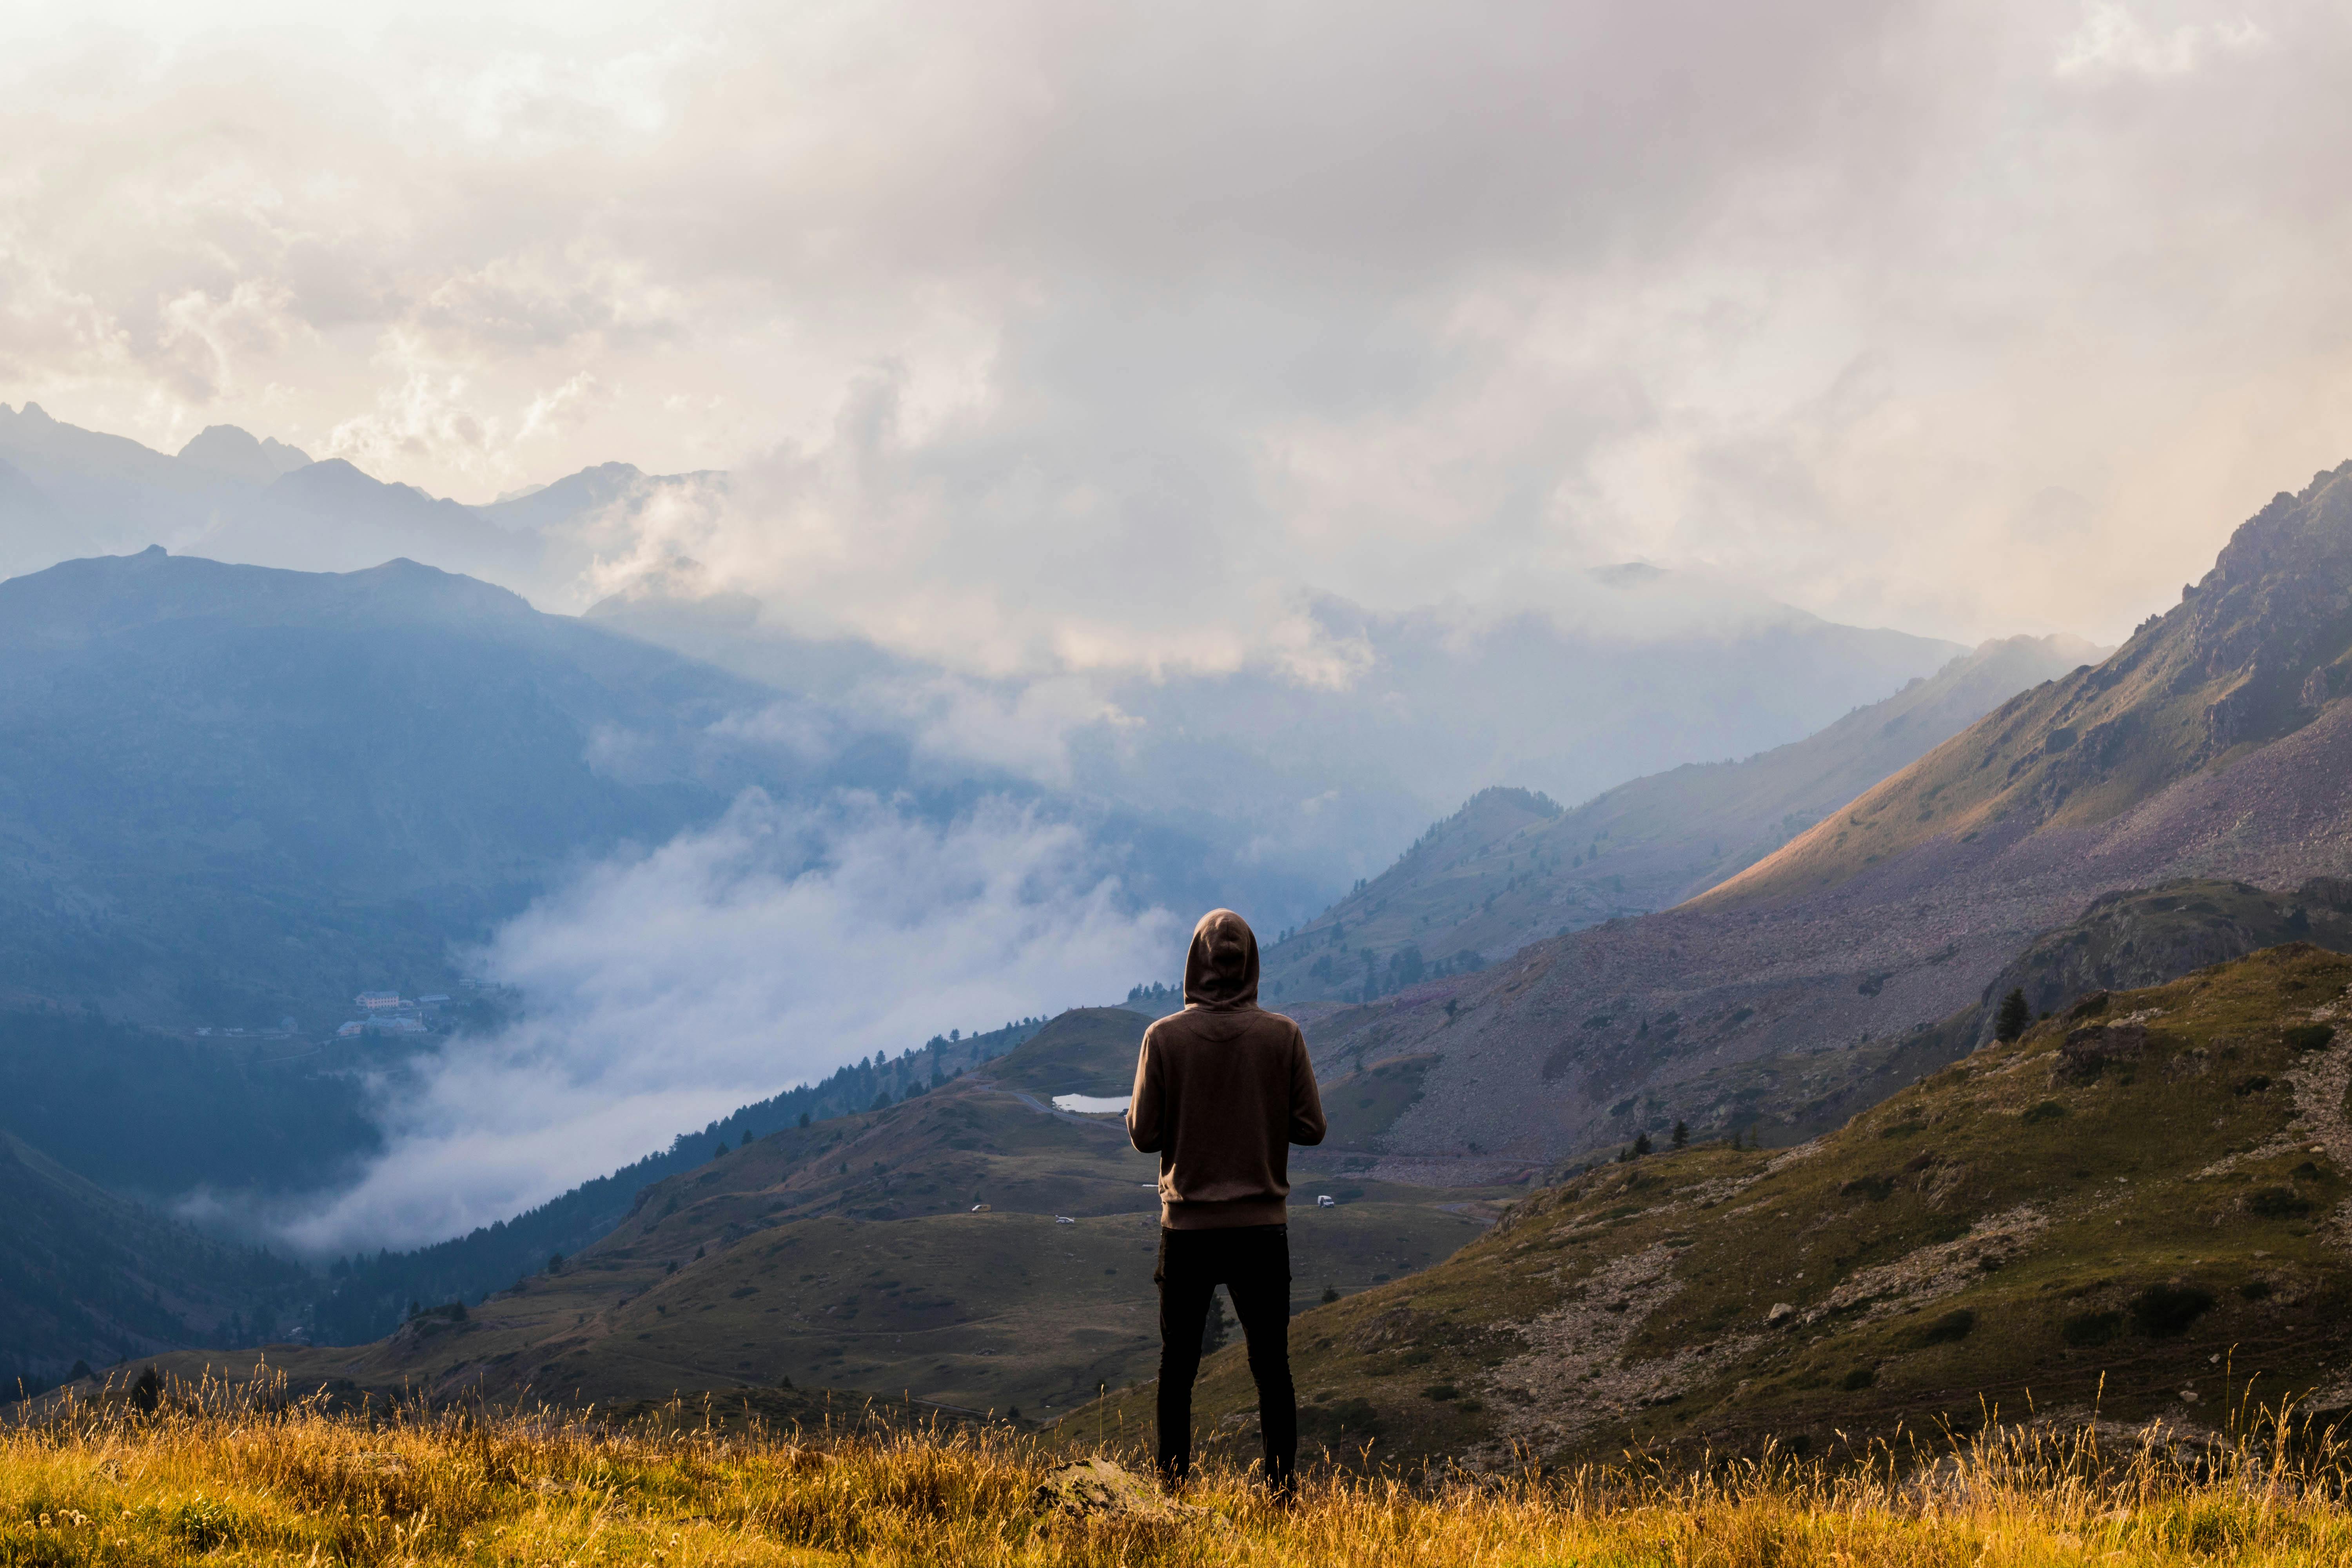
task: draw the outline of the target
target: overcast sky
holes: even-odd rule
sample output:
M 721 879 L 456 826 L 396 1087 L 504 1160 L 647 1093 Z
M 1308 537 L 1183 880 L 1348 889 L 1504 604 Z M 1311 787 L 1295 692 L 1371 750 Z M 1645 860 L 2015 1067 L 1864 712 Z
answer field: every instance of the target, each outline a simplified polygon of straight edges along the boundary
M 1528 5 L 986 4 L 477 7 L 180 4 L 0 7 L 0 398 L 167 447 L 225 421 L 469 501 L 604 460 L 745 474 L 734 500 L 671 540 L 780 603 L 917 645 L 952 634 L 997 663 L 1223 658 L 1294 636 L 1297 595 L 1330 591 L 1376 607 L 1553 605 L 1585 565 L 1632 558 L 1708 570 L 1836 618 L 1960 637 L 2062 628 L 2112 639 L 2203 571 L 2236 521 L 2352 453 L 2352 282 L 2345 205 L 2352 22 L 2337 5 L 1545 2 Z

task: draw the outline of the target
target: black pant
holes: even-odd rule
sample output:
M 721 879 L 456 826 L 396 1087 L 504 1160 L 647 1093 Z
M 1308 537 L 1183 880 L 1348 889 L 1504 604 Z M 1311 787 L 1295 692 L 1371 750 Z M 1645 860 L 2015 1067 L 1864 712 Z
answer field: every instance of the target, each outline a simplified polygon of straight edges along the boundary
M 1286 1225 L 1203 1230 L 1162 1230 L 1155 1282 L 1160 1292 L 1160 1321 L 1162 1342 L 1157 1403 L 1158 1460 L 1164 1475 L 1178 1480 L 1188 1472 L 1191 1456 L 1191 1405 L 1206 1318 L 1215 1286 L 1224 1284 L 1247 1340 L 1249 1366 L 1258 1391 L 1265 1476 L 1276 1486 L 1287 1488 L 1295 1469 L 1297 1439 L 1296 1398 L 1287 1359 L 1290 1279 Z

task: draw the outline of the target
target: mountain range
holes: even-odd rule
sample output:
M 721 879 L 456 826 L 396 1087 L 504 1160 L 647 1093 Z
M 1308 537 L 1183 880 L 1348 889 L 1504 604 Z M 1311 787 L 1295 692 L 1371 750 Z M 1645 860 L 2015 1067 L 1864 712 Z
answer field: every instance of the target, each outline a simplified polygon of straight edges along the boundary
M 691 561 L 666 557 L 614 586 L 612 563 L 633 558 L 649 508 L 727 504 L 725 473 L 651 474 L 607 462 L 493 502 L 465 506 L 228 426 L 210 426 L 173 456 L 63 422 L 29 405 L 0 411 L 0 575 L 29 573 L 71 558 L 163 548 L 227 563 L 346 575 L 404 557 L 510 589 L 540 609 L 569 613 L 841 712 L 907 750 L 928 781 L 1006 775 L 1223 844 L 1263 872 L 1243 889 L 1268 925 L 1291 924 L 1385 861 L 1389 848 L 1481 787 L 1508 780 L 1570 800 L 1694 759 L 1742 755 L 1792 741 L 1938 667 L 1963 650 L 1940 639 L 1832 624 L 1733 584 L 1630 563 L 1591 574 L 1580 600 L 1545 614 L 1496 617 L 1442 607 L 1378 614 L 1325 595 L 1289 606 L 1307 651 L 1252 657 L 1232 669 L 1040 669 L 989 676 L 900 653 L 852 635 L 814 636 Z
M 1701 672 L 1761 658 L 1826 660 L 1857 684 L 1929 650 L 1936 659 L 1805 739 L 1622 781 L 1570 807 L 1538 786 L 1488 789 L 1318 915 L 1306 838 L 1234 834 L 1388 746 L 1402 762 L 1359 795 L 1401 812 L 1447 772 L 1407 764 L 1489 723 L 1428 716 L 1465 655 L 1429 625 L 1359 625 L 1370 674 L 1358 695 L 1326 702 L 1250 670 L 1140 688 L 1096 742 L 1069 729 L 1066 773 L 954 753 L 924 727 L 976 690 L 867 647 L 803 642 L 703 595 L 627 594 L 584 618 L 545 616 L 507 590 L 408 563 L 317 574 L 149 553 L 67 563 L 0 584 L 0 934 L 18 980 L 4 1019 L 26 1109 L 1 1112 L 47 1237 L 130 1236 L 154 1216 L 101 1206 L 70 1137 L 93 1113 L 64 1053 L 147 1066 L 156 1100 L 212 1090 L 221 1063 L 258 1076 L 248 1116 L 368 1136 L 338 1089 L 363 1062 L 278 1068 L 247 1044 L 215 1060 L 148 1026 L 329 1008 L 378 974 L 455 980 L 451 952 L 593 856 L 705 823 L 744 790 L 884 792 L 933 816 L 1005 794 L 1076 825 L 1139 904 L 1260 900 L 1300 915 L 1267 943 L 1268 994 L 1306 1024 L 1334 1135 L 1297 1168 L 1334 1207 L 1300 1208 L 1301 1289 L 1340 1297 L 1303 1320 L 1328 1374 L 1312 1424 L 1433 1452 L 1580 1454 L 1588 1441 L 1748 1441 L 1768 1427 L 1827 1431 L 1839 1395 L 1893 1390 L 1867 1418 L 1934 1407 L 1967 1377 L 2024 1386 L 2079 1316 L 2128 1339 L 2150 1291 L 2239 1292 L 2218 1325 L 2272 1333 L 2263 1285 L 2289 1305 L 2334 1300 L 2324 1268 L 2153 1271 L 2179 1212 L 2294 1225 L 2321 1211 L 2352 1144 L 2281 1165 L 2339 1047 L 2305 1042 L 2349 977 L 2322 947 L 2352 946 L 2345 753 L 2352 740 L 2352 464 L 2247 521 L 2183 600 L 2106 656 L 2056 639 L 2019 639 L 1967 653 L 1795 622 L 1690 647 Z M 271 1354 L 359 1385 L 615 1399 L 777 1381 L 914 1391 L 947 1405 L 1056 1412 L 1147 1365 L 1149 1193 L 1113 1122 L 1055 1108 L 1059 1094 L 1116 1095 L 1144 1011 L 1071 1012 L 944 1076 L 904 1058 L 823 1096 L 739 1112 L 709 1158 L 696 1136 L 496 1232 L 338 1275 L 350 1323 L 375 1325 L 405 1288 L 419 1309 L 388 1341 Z M 16 1304 L 58 1359 L 76 1310 L 101 1347 L 157 1349 L 278 1289 L 275 1261 L 207 1263 L 193 1233 L 166 1226 L 154 1257 L 188 1258 L 176 1319 L 110 1319 L 63 1252 L 26 1257 L 63 1289 Z M 2059 1173 L 2063 1136 L 2183 1119 L 2203 1128 L 2160 1173 L 2174 1205 L 2111 1215 L 2074 1185 L 2140 1176 L 2112 1140 Z M 221 484 L 351 486 L 332 467 L 215 433 L 204 451 Z M 2070 1315 L 2000 1293 L 1939 1305 L 2034 1253 L 2013 1212 L 2036 1201 L 2055 1241 L 2032 1287 L 2087 1303 Z M 1729 1295 L 1771 1279 L 1808 1332 L 1752 1342 Z M 2019 1322 L 2021 1361 L 1958 1356 L 1958 1312 Z M 1643 1165 L 1633 1144 L 1670 1145 L 1677 1127 L 1794 1149 L 1703 1148 Z M 2095 1271 L 2090 1226 L 2112 1217 L 2153 1238 Z M 2046 1022 L 2021 1043 L 1994 1039 L 1997 1003 L 2012 989 Z M 1491 782 L 1575 726 L 1457 765 Z M 1529 1185 L 1507 1228 L 1409 1288 Z M 285 1143 L 287 1168 L 332 1173 L 334 1136 Z M 1416 1405 L 1339 1392 L 1429 1371 Z M 1595 1384 L 1591 1426 L 1544 1391 Z M 2109 1017 L 2084 996 L 2168 984 Z M 2228 1161 L 2248 1194 L 2195 1208 Z M 1917 1137 L 1931 1160 L 1885 1169 L 1884 1146 Z M 2154 1346 L 2140 1371 L 2178 1379 L 2171 1348 Z M 1228 773 L 1246 785 L 1206 805 L 1201 781 Z M 1512 1272 L 1543 1215 L 1542 1267 Z M 569 516 L 545 490 L 499 504 Z M 1530 629 L 1530 668 L 1569 645 Z M 178 1156 L 167 1137 L 136 1152 L 158 1170 Z M 1328 747 L 1319 774 L 1274 765 Z M 110 1184 L 155 1189 L 119 1160 Z
M 1266 994 L 1276 999 L 1369 998 L 1411 986 L 1431 972 L 1480 969 L 1536 940 L 1617 918 L 1672 907 L 1745 868 L 2021 692 L 2106 652 L 2069 636 L 1992 640 L 1881 700 L 1857 709 L 1811 736 L 1738 762 L 1689 763 L 1616 786 L 1569 810 L 1527 789 L 1490 787 L 1418 839 L 1392 866 L 1265 951 Z
M 1955 1055 L 1990 1035 L 1989 991 L 2039 932 L 2074 921 L 2100 895 L 2192 876 L 2288 889 L 2352 869 L 2351 709 L 2338 700 L 2352 626 L 2352 468 L 2277 499 L 2237 531 L 2208 575 L 2105 660 L 2033 686 L 1747 869 L 1680 906 L 1537 942 L 1478 975 L 1433 981 L 1377 1004 L 1324 1016 L 1308 1034 L 1319 1063 L 1426 1057 L 1423 1096 L 1393 1129 L 1391 1153 L 1484 1178 L 1601 1152 L 1683 1120 L 1706 1126 L 1725 1072 L 1760 1059 L 1879 1053 L 1931 1032 Z

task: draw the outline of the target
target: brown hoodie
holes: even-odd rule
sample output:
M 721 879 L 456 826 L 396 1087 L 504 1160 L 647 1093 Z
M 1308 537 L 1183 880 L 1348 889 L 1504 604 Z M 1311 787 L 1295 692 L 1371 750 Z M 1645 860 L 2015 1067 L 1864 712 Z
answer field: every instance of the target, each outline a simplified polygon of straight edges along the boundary
M 1222 908 L 1203 916 L 1193 933 L 1186 965 L 1183 1011 L 1156 1021 L 1142 1037 L 1128 1122 L 1137 1150 L 1159 1153 L 1162 1226 L 1171 1229 L 1207 1229 L 1286 1223 L 1287 1144 L 1319 1144 L 1327 1129 L 1303 1036 L 1291 1018 L 1258 1008 L 1259 955 L 1254 934 L 1241 916 Z

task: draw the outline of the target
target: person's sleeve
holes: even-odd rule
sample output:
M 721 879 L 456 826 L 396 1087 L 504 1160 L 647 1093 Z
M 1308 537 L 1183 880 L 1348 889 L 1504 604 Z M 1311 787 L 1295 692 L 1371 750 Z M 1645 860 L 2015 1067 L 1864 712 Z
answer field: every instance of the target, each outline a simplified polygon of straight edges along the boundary
M 1291 1056 L 1291 1081 L 1288 1142 L 1308 1147 L 1321 1143 L 1327 1132 L 1327 1124 L 1310 1060 L 1302 1035 L 1294 1029 Z
M 1140 1046 L 1127 1121 L 1132 1146 L 1140 1152 L 1160 1152 L 1164 1142 L 1163 1095 L 1159 1059 L 1153 1047 L 1152 1031 L 1147 1030 Z

